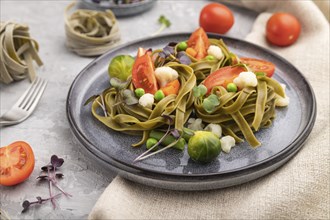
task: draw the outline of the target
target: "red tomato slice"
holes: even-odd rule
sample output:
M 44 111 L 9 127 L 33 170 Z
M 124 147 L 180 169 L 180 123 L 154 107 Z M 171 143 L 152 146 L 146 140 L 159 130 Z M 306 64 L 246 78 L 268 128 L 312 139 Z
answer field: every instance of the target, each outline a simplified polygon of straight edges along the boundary
M 147 52 L 145 54 L 141 56 L 136 58 L 135 62 L 132 69 L 132 81 L 135 88 L 143 88 L 147 94 L 148 93 L 154 94 L 158 89 L 158 87 L 154 72 L 154 65 L 150 56 Z
M 210 44 L 207 36 L 203 28 L 199 28 L 194 32 L 193 32 L 189 39 L 187 43 L 189 48 L 190 47 L 193 48 L 197 53 L 195 56 L 196 59 L 199 60 L 204 58 L 207 54 L 207 50 Z
M 233 82 L 234 79 L 242 72 L 246 71 L 245 68 L 237 66 L 235 67 L 230 66 L 226 66 L 219 69 L 212 73 L 205 79 L 203 83 L 207 88 L 208 89 L 207 94 L 208 92 L 209 94 L 213 87 L 218 86 L 222 86 L 226 88 L 227 84 Z
M 266 73 L 268 77 L 272 77 L 274 73 L 275 69 L 275 65 L 273 63 L 263 60 L 261 60 L 253 58 L 240 58 L 241 62 L 245 64 L 250 68 L 251 68 L 253 72 L 264 72 Z
M 13 143 L 8 146 L 0 148 L 0 185 L 10 186 L 15 185 L 22 182 L 28 178 L 32 172 L 34 168 L 35 161 L 34 154 L 30 145 L 23 141 L 19 141 Z

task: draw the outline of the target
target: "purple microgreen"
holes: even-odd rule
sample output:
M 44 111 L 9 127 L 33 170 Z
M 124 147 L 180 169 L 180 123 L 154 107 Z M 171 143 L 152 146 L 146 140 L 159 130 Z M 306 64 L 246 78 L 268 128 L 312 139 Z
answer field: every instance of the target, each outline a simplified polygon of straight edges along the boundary
M 177 57 L 180 63 L 187 65 L 191 64 L 191 60 L 186 54 L 184 51 L 180 51 L 179 53 L 178 51 Z
M 163 52 L 168 56 L 172 54 L 174 54 L 174 47 L 168 46 L 166 46 L 163 48 Z
M 48 176 L 46 175 L 41 175 L 36 178 L 37 179 L 42 181 L 43 180 L 48 180 Z
M 129 90 L 130 89 L 126 89 L 122 91 L 122 95 L 125 103 L 128 105 L 133 105 L 138 103 L 139 102 L 135 95 L 134 95 L 133 91 Z
M 163 118 L 167 120 L 169 124 L 173 124 L 174 120 L 173 118 L 168 115 L 162 114 L 164 115 L 161 115 Z
M 24 201 L 22 205 L 23 207 L 22 213 L 26 212 L 31 205 L 34 204 L 41 204 L 46 201 L 50 200 L 52 204 L 54 209 L 56 208 L 55 198 L 60 195 L 64 194 L 66 196 L 71 196 L 69 197 L 73 196 L 66 192 L 59 186 L 57 182 L 57 178 L 59 179 L 63 178 L 63 174 L 59 172 L 56 172 L 56 169 L 61 167 L 64 163 L 64 159 L 60 158 L 56 155 L 52 155 L 50 161 L 50 163 L 45 166 L 44 165 L 41 169 L 42 171 L 47 172 L 47 175 L 45 174 L 40 175 L 36 178 L 39 180 L 48 180 L 49 188 L 49 198 L 45 199 L 43 199 L 39 196 L 36 197 L 37 201 L 31 202 L 27 200 Z M 57 189 L 62 192 L 54 196 L 53 193 L 53 186 L 57 188 Z
M 92 102 L 100 96 L 98 95 L 94 95 L 92 96 L 85 101 L 84 106 L 88 105 L 91 101 Z
M 146 157 L 149 155 L 145 156 L 147 154 L 161 144 L 166 137 L 166 136 L 170 134 L 171 128 L 171 124 L 172 124 L 174 120 L 168 115 L 163 114 L 162 117 L 166 119 L 169 122 L 168 125 L 167 131 L 165 133 L 156 144 L 140 155 L 133 161 L 133 163 L 137 162 L 143 159 L 140 159 Z M 157 152 L 160 150 L 156 151 Z
M 37 199 L 39 204 L 43 203 L 42 202 L 42 198 L 39 196 L 37 196 L 36 199 Z
M 43 202 L 45 202 L 49 200 L 55 199 L 57 197 L 61 195 L 61 193 L 56 195 L 55 196 L 44 199 L 43 199 L 39 196 L 36 197 L 37 201 L 29 202 L 31 201 L 26 200 L 22 203 L 22 207 L 23 207 L 22 213 L 24 213 L 32 206 L 30 205 L 39 204 L 43 204 Z
M 191 60 L 188 56 L 184 55 L 185 56 L 180 56 L 182 57 L 178 58 L 180 63 L 182 64 L 189 65 L 191 64 Z
M 56 155 L 52 155 L 51 159 L 51 163 L 52 165 L 55 169 L 61 167 L 63 165 L 64 161 L 64 159 L 62 158 L 58 158 L 58 156 Z
M 157 151 L 151 153 L 147 155 L 140 157 L 137 161 L 137 158 L 135 162 L 143 160 L 148 158 L 149 157 L 159 153 L 168 149 L 172 147 L 176 144 L 177 144 L 180 139 L 183 136 L 181 135 L 178 139 L 165 147 Z
M 61 173 L 57 173 L 55 174 L 56 178 L 63 178 L 64 175 Z
M 23 208 L 22 213 L 26 212 L 27 211 L 31 204 L 28 200 L 25 200 L 22 205 Z
M 179 130 L 177 129 L 173 129 L 171 132 L 172 136 L 176 139 L 178 139 L 180 136 Z
M 177 42 L 171 42 L 167 44 L 169 45 L 167 46 L 174 47 L 177 45 Z
M 128 83 L 127 81 L 123 81 L 115 77 L 114 77 L 110 79 L 110 85 L 116 89 L 119 90 L 126 88 Z
M 50 165 L 46 165 L 42 167 L 41 166 L 41 170 L 47 172 L 49 170 L 53 170 L 53 166 L 49 164 Z

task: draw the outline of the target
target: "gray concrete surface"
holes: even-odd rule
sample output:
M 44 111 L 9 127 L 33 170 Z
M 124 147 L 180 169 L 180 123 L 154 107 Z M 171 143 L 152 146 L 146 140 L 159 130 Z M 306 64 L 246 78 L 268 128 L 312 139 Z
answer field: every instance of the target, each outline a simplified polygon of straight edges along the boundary
M 70 129 L 66 116 L 65 108 L 67 93 L 72 82 L 76 76 L 93 58 L 86 58 L 80 57 L 67 50 L 65 43 L 64 20 L 64 9 L 72 1 L 58 0 L 42 0 L 31 1 L 9 0 L 1 0 L 1 21 L 12 21 L 29 24 L 31 36 L 40 43 L 40 56 L 44 63 L 43 67 L 37 69 L 38 75 L 48 80 L 48 86 L 37 108 L 32 116 L 22 123 L 15 126 L 0 128 L 0 145 L 5 146 L 17 140 L 23 140 L 29 143 L 33 148 L 36 160 L 35 168 L 30 178 L 21 184 L 13 187 L 6 187 L 0 186 L 0 208 L 6 211 L 12 219 L 86 219 L 93 206 L 102 192 L 109 184 L 116 174 L 106 169 L 88 156 L 81 145 L 75 139 Z M 122 43 L 146 37 L 150 35 L 160 27 L 156 20 L 162 14 L 171 19 L 172 25 L 162 33 L 194 31 L 198 26 L 198 17 L 201 9 L 208 1 L 159 0 L 151 10 L 139 15 L 119 19 L 120 30 L 122 35 Z M 73 198 L 60 197 L 57 202 L 58 207 L 54 210 L 49 202 L 41 206 L 32 207 L 26 214 L 21 214 L 21 204 L 25 199 L 34 200 L 36 196 L 48 197 L 48 184 L 38 182 L 35 178 L 39 175 L 40 167 L 48 163 L 50 158 L 54 154 L 64 158 L 65 162 L 61 169 L 65 176 L 59 183 L 67 191 L 72 194 Z M 0 84 L 0 108 L 1 114 L 10 108 L 17 99 L 29 85 L 28 79 L 8 85 Z M 244 38 L 251 28 L 252 22 L 255 18 L 255 13 L 234 7 L 233 10 L 235 14 L 236 23 L 227 35 L 239 38 Z M 246 25 L 237 25 L 241 22 Z

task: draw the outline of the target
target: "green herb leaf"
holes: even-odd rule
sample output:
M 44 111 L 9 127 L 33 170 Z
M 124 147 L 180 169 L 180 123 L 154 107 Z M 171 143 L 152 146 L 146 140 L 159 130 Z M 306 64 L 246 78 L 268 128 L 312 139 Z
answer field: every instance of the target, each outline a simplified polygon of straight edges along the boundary
M 125 103 L 128 105 L 133 105 L 138 103 L 138 100 L 135 96 L 133 92 L 134 91 L 128 90 L 130 89 L 126 89 L 122 91 L 123 98 Z
M 207 92 L 207 88 L 202 84 L 198 86 L 196 88 L 196 85 L 193 89 L 193 95 L 198 98 L 199 97 L 203 97 L 206 93 Z
M 170 27 L 171 23 L 164 15 L 161 15 L 158 20 L 159 23 L 165 25 L 165 27 Z
M 202 105 L 204 109 L 207 113 L 212 113 L 215 109 L 220 103 L 219 99 L 218 99 L 217 95 L 213 94 L 211 94 L 211 95 L 204 99 Z
M 110 81 L 111 86 L 117 89 L 118 90 L 120 90 L 126 88 L 127 84 L 127 81 L 121 81 L 120 79 L 113 77 L 115 78 L 111 78 Z

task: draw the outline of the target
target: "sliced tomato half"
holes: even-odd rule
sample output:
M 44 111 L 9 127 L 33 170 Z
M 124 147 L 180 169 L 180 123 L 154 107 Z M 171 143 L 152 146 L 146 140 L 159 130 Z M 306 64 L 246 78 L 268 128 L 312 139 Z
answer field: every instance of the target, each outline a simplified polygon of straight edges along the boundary
M 8 146 L 0 148 L 0 185 L 10 186 L 15 185 L 22 182 L 28 178 L 32 172 L 34 168 L 35 161 L 34 154 L 30 145 L 23 141 L 19 141 L 13 143 Z
M 246 71 L 245 68 L 238 66 L 234 67 L 230 66 L 226 66 L 219 69 L 212 73 L 205 79 L 203 83 L 207 88 L 208 89 L 207 94 L 208 92 L 209 94 L 213 87 L 218 86 L 222 86 L 226 88 L 227 84 L 233 82 L 234 79 L 242 72 Z
M 207 34 L 205 32 L 203 28 L 199 28 L 194 32 L 193 32 L 189 39 L 187 43 L 189 48 L 190 47 L 193 48 L 197 53 L 194 57 L 198 60 L 203 59 L 206 55 L 207 57 L 207 49 L 208 49 L 210 45 Z
M 150 56 L 150 54 L 146 53 L 143 54 L 145 55 L 138 56 L 135 61 L 132 70 L 132 81 L 135 88 L 143 88 L 147 94 L 148 93 L 154 94 L 158 89 L 158 87 L 154 72 L 154 65 Z
M 275 69 L 275 65 L 272 63 L 267 61 L 254 58 L 250 58 L 242 57 L 244 58 L 240 58 L 240 61 L 248 66 L 254 72 L 262 72 L 266 73 L 268 77 L 272 77 L 274 73 Z

